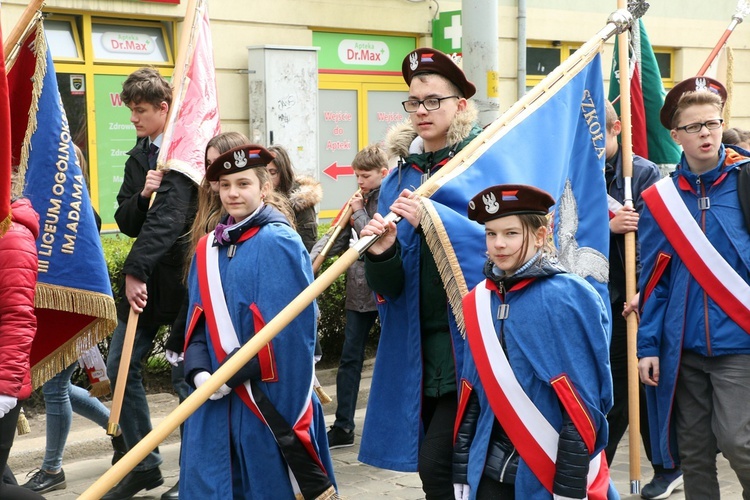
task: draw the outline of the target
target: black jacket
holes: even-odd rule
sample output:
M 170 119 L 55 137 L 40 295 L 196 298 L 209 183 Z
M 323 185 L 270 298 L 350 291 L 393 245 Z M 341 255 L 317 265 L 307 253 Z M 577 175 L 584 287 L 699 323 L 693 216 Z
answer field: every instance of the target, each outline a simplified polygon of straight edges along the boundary
M 186 290 L 182 280 L 185 257 L 189 242 L 187 236 L 195 215 L 197 199 L 197 185 L 186 176 L 177 172 L 169 172 L 165 174 L 158 189 L 152 207 L 148 207 L 149 200 L 142 198 L 140 194 L 144 186 L 148 170 L 147 149 L 148 139 L 139 139 L 135 147 L 128 153 L 129 157 L 125 165 L 124 179 L 117 197 L 118 207 L 115 213 L 115 218 L 121 232 L 136 239 L 122 269 L 120 292 L 118 298 L 118 317 L 124 321 L 128 318 L 129 304 L 124 293 L 124 275 L 131 275 L 147 283 L 148 291 L 148 302 L 139 319 L 139 325 L 144 326 L 171 324 L 179 312 Z

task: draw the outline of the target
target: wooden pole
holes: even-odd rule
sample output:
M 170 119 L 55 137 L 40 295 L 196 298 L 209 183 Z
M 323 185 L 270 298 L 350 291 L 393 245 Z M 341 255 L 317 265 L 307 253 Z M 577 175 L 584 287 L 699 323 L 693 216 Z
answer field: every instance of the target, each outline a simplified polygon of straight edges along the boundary
M 107 431 L 109 435 L 115 436 L 119 429 L 119 420 L 132 353 L 139 316 L 131 307 L 128 319 L 118 372 Z M 177 77 L 181 83 L 187 58 L 186 52 L 190 50 L 190 43 L 194 26 L 197 2 L 203 0 L 189 0 L 181 40 L 178 50 L 177 61 L 173 75 L 173 82 Z M 174 116 L 173 111 L 175 107 L 174 105 L 169 108 L 165 129 L 165 139 L 170 126 L 170 117 Z M 181 85 L 174 86 L 173 95 L 181 92 Z M 151 196 L 149 207 L 154 203 L 155 191 Z M 167 148 L 163 147 L 160 150 L 160 157 Z
M 127 323 L 119 364 L 117 378 L 115 382 L 112 402 L 107 429 L 107 434 L 111 436 L 115 436 L 119 434 L 119 420 L 121 412 L 124 395 L 135 338 L 139 315 L 131 307 Z
M 729 25 L 726 29 L 702 66 L 699 70 L 696 76 L 703 76 L 715 59 L 723 46 L 738 24 L 739 24 L 743 21 L 744 17 L 750 13 L 750 6 L 746 0 L 738 0 L 736 10 Z
M 631 494 L 640 493 L 640 431 L 639 384 L 636 353 L 637 349 L 637 314 L 630 314 L 627 318 L 627 361 L 629 437 L 630 482 Z M 623 174 L 625 185 L 625 195 L 624 206 L 633 208 L 632 184 L 631 186 L 633 163 L 630 84 L 629 63 L 629 49 L 628 30 L 618 34 L 618 57 L 620 92 L 621 149 Z M 636 293 L 635 232 L 629 232 L 624 235 L 625 245 L 625 267 L 626 299 L 629 303 Z M 618 0 L 618 8 L 625 8 L 625 0 Z M 612 314 L 621 314 L 621 311 L 613 310 Z
M 41 10 L 44 6 L 46 0 L 30 0 L 28 5 L 4 42 L 4 59 L 6 62 L 6 72 L 10 71 L 21 44 L 29 31 L 38 20 L 37 16 L 40 16 Z
M 336 240 L 343 229 L 348 223 L 353 211 L 351 205 L 351 197 L 349 201 L 342 209 L 334 221 L 334 225 L 330 227 L 327 234 L 330 237 L 313 263 L 313 273 L 316 274 L 322 265 Z M 355 194 L 360 192 L 359 188 Z
M 157 161 L 157 169 L 162 170 L 166 165 L 166 156 L 173 136 L 174 122 L 177 116 L 177 112 L 181 106 L 183 99 L 183 95 L 186 90 L 185 77 L 188 68 L 191 62 L 195 37 L 198 6 L 205 8 L 204 0 L 189 0 L 187 5 L 177 52 L 174 71 L 172 76 L 173 94 L 172 103 L 168 111 L 162 145 L 159 150 Z
M 335 262 L 259 331 L 233 356 L 226 361 L 215 373 L 121 459 L 81 495 L 81 499 L 98 499 L 165 439 L 236 372 L 246 364 L 269 342 L 359 258 L 379 237 L 369 236 L 361 239 Z M 475 161 L 469 156 L 477 152 L 507 125 L 511 127 L 522 120 L 525 114 L 533 111 L 557 91 L 553 87 L 561 87 L 575 76 L 597 54 L 602 50 L 604 42 L 618 31 L 624 29 L 632 18 L 624 11 L 616 19 L 612 16 L 606 26 L 506 112 L 415 191 L 416 195 L 428 197 L 440 188 L 438 183 L 452 177 L 457 168 L 462 171 Z M 391 212 L 385 216 L 386 221 L 398 222 L 400 218 Z

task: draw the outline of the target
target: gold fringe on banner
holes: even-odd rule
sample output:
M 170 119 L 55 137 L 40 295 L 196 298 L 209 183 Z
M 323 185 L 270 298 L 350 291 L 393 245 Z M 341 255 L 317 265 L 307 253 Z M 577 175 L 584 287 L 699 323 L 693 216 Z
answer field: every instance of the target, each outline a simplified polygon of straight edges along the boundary
M 462 305 L 462 299 L 469 291 L 454 249 L 440 218 L 431 200 L 427 198 L 419 198 L 422 210 L 421 211 L 420 223 L 427 243 L 433 256 L 446 291 L 447 297 L 456 320 L 457 325 L 463 338 L 465 338 L 465 323 Z
M 38 283 L 36 288 L 35 307 L 79 314 L 95 317 L 92 322 L 57 349 L 32 367 L 32 387 L 37 388 L 61 371 L 77 361 L 81 354 L 94 346 L 109 335 L 117 325 L 117 317 L 114 299 L 109 295 L 95 292 L 91 292 L 48 284 Z
M 733 81 L 734 66 L 733 51 L 731 47 L 725 45 L 726 63 L 726 76 L 725 87 L 727 91 L 727 98 L 723 110 L 723 116 L 728 127 L 731 119 L 731 114 L 733 95 L 733 90 L 734 86 Z
M 27 37 L 22 43 L 27 43 L 28 38 L 34 35 L 35 39 L 34 45 L 36 60 L 36 67 L 34 72 L 33 81 L 32 99 L 29 110 L 29 119 L 22 147 L 18 170 L 18 174 L 19 182 L 15 183 L 13 190 L 13 195 L 20 198 L 23 194 L 23 189 L 25 185 L 25 176 L 28 166 L 28 161 L 31 144 L 31 138 L 37 129 L 37 115 L 39 108 L 38 102 L 42 92 L 44 78 L 46 74 L 46 61 L 47 45 L 45 36 L 43 36 L 43 25 L 40 21 L 36 27 L 34 32 Z

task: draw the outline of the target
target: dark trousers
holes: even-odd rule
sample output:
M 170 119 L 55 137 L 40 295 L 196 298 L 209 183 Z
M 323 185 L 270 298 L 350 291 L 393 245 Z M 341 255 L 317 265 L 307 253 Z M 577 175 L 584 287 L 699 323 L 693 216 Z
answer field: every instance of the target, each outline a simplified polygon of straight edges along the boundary
M 336 380 L 337 402 L 336 419 L 333 425 L 349 431 L 355 428 L 354 418 L 359 390 L 367 337 L 377 318 L 377 311 L 360 312 L 347 309 L 346 314 L 345 337 Z
M 511 484 L 501 483 L 485 476 L 483 476 L 479 483 L 476 496 L 477 500 L 515 500 L 515 486 Z
M 418 466 L 419 474 L 426 500 L 454 500 L 452 473 L 453 445 L 453 432 L 457 411 L 457 395 L 454 391 L 436 398 L 423 397 L 422 417 L 425 433 L 419 452 Z
M 0 419 L 0 471 L 5 471 L 11 448 L 14 440 L 18 418 L 21 407 L 20 402 L 17 406 Z M 29 490 L 16 485 L 10 485 L 0 481 L 0 498 L 6 500 L 43 499 L 44 497 Z
M 628 364 L 627 353 L 627 321 L 622 316 L 622 303 L 612 304 L 612 338 L 610 348 L 610 361 L 613 385 L 614 404 L 607 416 L 609 431 L 608 441 L 605 452 L 608 463 L 612 465 L 617 447 L 629 424 L 628 378 L 627 369 Z M 647 457 L 651 462 L 651 443 L 648 422 L 645 393 L 641 384 L 639 382 L 640 416 L 640 432 Z

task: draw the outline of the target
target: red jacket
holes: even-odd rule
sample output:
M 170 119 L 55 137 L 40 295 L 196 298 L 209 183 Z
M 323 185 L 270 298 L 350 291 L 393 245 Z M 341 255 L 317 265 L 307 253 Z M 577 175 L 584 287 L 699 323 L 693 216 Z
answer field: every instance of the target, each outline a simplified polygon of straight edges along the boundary
M 35 241 L 39 233 L 38 216 L 27 199 L 20 199 L 11 204 L 12 216 L 12 223 L 7 233 L 0 238 L 0 394 L 16 397 L 20 400 L 27 398 L 31 393 L 31 379 L 29 356 L 33 339 L 36 332 L 36 318 L 34 312 L 34 300 L 38 261 Z

